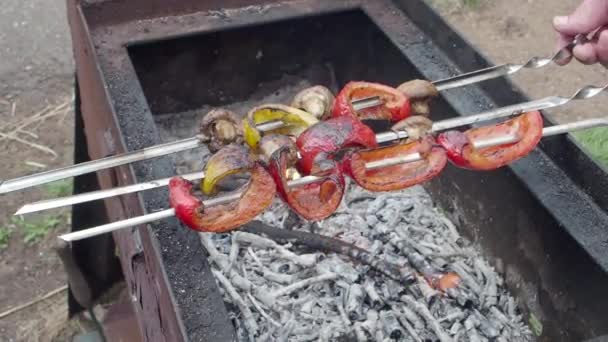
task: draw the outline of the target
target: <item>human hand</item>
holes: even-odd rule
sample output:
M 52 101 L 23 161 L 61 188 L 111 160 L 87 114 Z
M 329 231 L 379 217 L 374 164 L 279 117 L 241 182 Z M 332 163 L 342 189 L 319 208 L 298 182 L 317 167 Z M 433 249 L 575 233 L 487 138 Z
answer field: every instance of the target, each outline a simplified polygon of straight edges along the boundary
M 594 38 L 589 41 L 574 47 L 572 53 L 577 60 L 584 64 L 593 64 L 599 62 L 608 68 L 608 25 L 608 0 L 584 0 L 574 12 L 567 16 L 558 16 L 553 19 L 553 26 L 559 35 L 558 40 L 558 50 L 570 43 L 577 34 L 589 34 L 599 28 L 599 30 L 594 34 Z M 571 56 L 558 62 L 558 64 L 566 64 L 571 60 Z

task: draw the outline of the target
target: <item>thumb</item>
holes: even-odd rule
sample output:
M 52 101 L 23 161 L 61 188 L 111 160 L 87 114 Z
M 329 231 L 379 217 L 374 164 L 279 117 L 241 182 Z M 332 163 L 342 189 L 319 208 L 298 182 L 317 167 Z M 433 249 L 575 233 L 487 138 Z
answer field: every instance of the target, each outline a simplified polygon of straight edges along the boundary
M 574 36 L 581 33 L 589 33 L 594 30 L 603 25 L 608 24 L 608 1 L 604 0 L 584 0 L 572 14 L 568 16 L 558 16 L 553 19 L 553 26 L 559 33 L 570 36 Z

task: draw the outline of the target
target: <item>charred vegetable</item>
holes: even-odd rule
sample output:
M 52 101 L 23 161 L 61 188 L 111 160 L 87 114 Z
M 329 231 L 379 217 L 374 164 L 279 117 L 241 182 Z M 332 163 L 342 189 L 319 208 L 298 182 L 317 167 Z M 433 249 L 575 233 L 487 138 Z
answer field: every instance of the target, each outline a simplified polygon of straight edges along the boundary
M 332 111 L 332 116 L 335 117 L 349 116 L 358 118 L 360 120 L 388 120 L 395 122 L 404 119 L 410 115 L 410 103 L 407 97 L 400 91 L 396 89 L 382 84 L 367 82 L 350 82 L 342 89 L 336 97 Z M 358 99 L 368 98 L 378 96 L 383 104 L 373 107 L 356 111 L 353 106 L 352 102 Z
M 375 135 L 371 129 L 352 116 L 342 116 L 320 122 L 312 126 L 301 134 L 296 141 L 297 146 L 301 156 L 299 163 L 299 167 L 304 174 L 312 174 L 319 175 L 333 172 L 336 168 L 335 154 L 342 149 L 353 147 L 373 148 L 377 146 Z
M 428 135 L 423 140 L 394 145 L 366 151 L 355 151 L 345 158 L 343 162 L 345 172 L 360 186 L 371 191 L 387 191 L 400 190 L 430 180 L 439 174 L 444 168 L 447 162 L 447 158 L 444 150 L 438 147 L 434 147 L 434 139 Z M 397 164 L 392 166 L 386 166 L 375 169 L 366 169 L 366 163 L 409 157 L 418 152 L 423 159 L 417 161 Z
M 540 112 L 536 111 L 523 114 L 516 118 L 494 125 L 471 129 L 465 132 L 451 131 L 440 134 L 437 140 L 445 149 L 451 162 L 458 167 L 475 170 L 495 170 L 525 156 L 533 150 L 542 138 L 543 120 Z M 471 145 L 472 141 L 510 135 L 514 134 L 520 138 L 519 142 L 492 147 L 476 149 Z
M 239 198 L 226 204 L 221 204 L 206 208 L 201 200 L 192 194 L 192 183 L 180 177 L 171 178 L 169 186 L 171 207 L 175 209 L 175 213 L 179 220 L 190 228 L 198 231 L 213 232 L 225 232 L 236 228 L 248 222 L 257 216 L 271 204 L 276 190 L 273 179 L 260 162 L 254 159 L 245 146 L 229 145 L 217 152 L 207 163 L 205 182 L 209 179 L 209 183 L 202 186 L 209 193 L 215 193 L 217 183 L 229 175 L 242 172 L 250 172 L 250 179 L 240 190 L 241 194 Z
M 330 216 L 339 206 L 344 193 L 345 185 L 345 180 L 339 167 L 336 167 L 318 182 L 292 188 L 288 188 L 286 174 L 289 167 L 295 163 L 293 156 L 296 152 L 291 147 L 285 146 L 275 151 L 272 156 L 269 162 L 269 170 L 273 177 L 279 194 L 289 207 L 304 219 L 312 221 L 316 221 L 324 219 Z
M 253 149 L 257 149 L 261 138 L 265 134 L 279 134 L 296 137 L 303 131 L 310 126 L 318 122 L 314 116 L 306 112 L 296 108 L 279 104 L 267 104 L 253 108 L 247 115 L 247 119 L 243 120 L 245 142 Z M 260 124 L 266 123 L 272 121 L 279 121 L 285 124 L 283 127 L 278 128 L 267 131 L 264 134 L 255 127 Z

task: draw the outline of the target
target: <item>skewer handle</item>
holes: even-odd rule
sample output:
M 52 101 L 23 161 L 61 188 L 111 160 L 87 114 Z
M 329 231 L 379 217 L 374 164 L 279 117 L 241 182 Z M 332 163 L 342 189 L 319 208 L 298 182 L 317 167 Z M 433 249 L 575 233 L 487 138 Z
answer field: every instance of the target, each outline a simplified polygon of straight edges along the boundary
M 92 228 L 77 231 L 59 236 L 59 239 L 69 242 L 76 241 L 115 231 L 148 223 L 158 220 L 171 217 L 175 215 L 175 210 L 172 208 L 148 214 L 110 223 Z
M 531 57 L 526 63 L 520 64 L 513 64 L 509 63 L 478 70 L 433 82 L 439 92 L 441 91 L 464 86 L 488 80 L 513 74 L 523 69 L 535 69 L 544 67 L 556 61 L 562 60 L 570 55 L 571 51 L 576 45 L 585 43 L 589 39 L 583 34 L 579 34 L 567 45 L 558 51 L 552 56 L 548 58 L 538 57 Z

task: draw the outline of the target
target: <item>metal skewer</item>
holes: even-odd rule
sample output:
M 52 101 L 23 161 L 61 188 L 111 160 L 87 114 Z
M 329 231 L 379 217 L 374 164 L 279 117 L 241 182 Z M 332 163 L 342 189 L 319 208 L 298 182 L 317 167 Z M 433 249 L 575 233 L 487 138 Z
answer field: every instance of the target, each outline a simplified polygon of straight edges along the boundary
M 98 235 L 155 221 L 161 219 L 171 217 L 175 215 L 175 210 L 171 208 L 160 211 L 95 227 L 62 235 L 58 238 L 68 242 L 75 241 Z M 598 118 L 549 127 L 543 129 L 543 137 L 566 133 L 573 131 L 602 126 L 608 126 L 608 118 Z M 417 153 L 398 158 L 389 158 L 384 160 L 366 164 L 366 168 L 377 168 L 386 167 L 399 164 L 421 160 L 421 156 Z M 515 136 L 509 136 L 501 142 L 496 140 L 490 141 L 479 140 L 472 143 L 475 148 L 485 148 L 504 144 L 505 143 L 517 142 L 519 138 Z M 203 201 L 203 203 L 206 207 L 223 204 L 236 200 L 242 195 L 237 192 L 226 196 L 222 196 Z M 313 176 L 307 176 L 288 183 L 289 187 L 299 186 L 312 183 L 317 181 L 321 178 Z
M 589 40 L 586 34 L 579 34 L 567 45 L 558 51 L 552 56 L 548 58 L 538 57 L 533 57 L 523 64 L 515 64 L 509 63 L 500 65 L 478 70 L 453 77 L 433 82 L 438 90 L 445 90 L 463 86 L 488 80 L 513 74 L 523 69 L 535 69 L 544 67 L 556 61 L 562 60 L 570 55 L 571 51 L 576 45 L 585 43 Z
M 603 87 L 587 86 L 582 88 L 577 91 L 569 98 L 557 96 L 552 96 L 515 105 L 500 108 L 474 115 L 440 121 L 433 124 L 432 128 L 432 132 L 436 132 L 450 129 L 458 127 L 515 115 L 532 110 L 545 109 L 565 104 L 572 100 L 585 99 L 595 96 L 607 88 L 608 85 Z M 58 199 L 53 199 L 30 204 L 21 208 L 16 214 L 23 214 L 70 205 L 81 203 L 91 200 L 111 197 L 137 191 L 137 185 L 132 185 L 127 187 L 102 190 L 91 193 L 79 195 Z M 407 133 L 404 131 L 395 132 L 391 131 L 377 134 L 376 139 L 379 143 L 383 143 L 407 138 Z M 148 183 L 141 184 L 148 184 L 146 189 L 152 189 L 167 184 L 162 184 L 154 186 Z M 2 193 L 2 184 L 0 184 L 0 193 Z M 500 143 L 500 139 L 508 139 L 506 138 L 498 138 Z M 161 181 L 168 182 L 168 180 L 162 180 Z
M 162 144 L 115 156 L 108 157 L 35 174 L 4 181 L 0 181 L 0 194 L 6 193 L 40 185 L 62 179 L 78 176 L 84 174 L 122 165 L 201 147 L 203 145 L 198 136 L 177 141 Z M 572 42 L 549 58 L 532 57 L 529 61 L 523 64 L 505 64 L 455 76 L 433 82 L 438 91 L 442 91 L 512 74 L 526 68 L 539 68 L 566 57 L 571 49 L 576 45 L 586 41 L 586 35 L 578 35 Z M 353 101 L 353 107 L 357 110 L 373 107 L 383 103 L 378 96 Z M 283 123 L 275 121 L 261 124 L 256 127 L 261 131 L 267 131 L 282 127 Z M 530 106 L 531 110 L 537 110 L 550 107 L 535 108 Z

